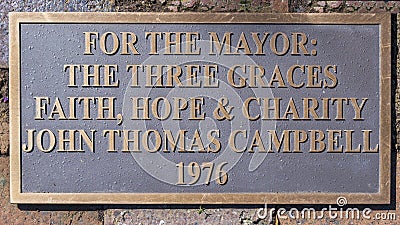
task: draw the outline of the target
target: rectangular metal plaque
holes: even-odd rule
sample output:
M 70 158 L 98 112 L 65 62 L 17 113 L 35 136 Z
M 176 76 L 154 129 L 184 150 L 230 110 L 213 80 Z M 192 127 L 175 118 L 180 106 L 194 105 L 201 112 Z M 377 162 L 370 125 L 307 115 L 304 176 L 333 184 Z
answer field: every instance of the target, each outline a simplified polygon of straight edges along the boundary
M 390 14 L 207 14 L 131 13 L 10 13 L 10 98 L 11 162 L 11 199 L 12 203 L 103 204 L 257 204 L 269 203 L 290 204 L 331 204 L 344 197 L 349 204 L 385 204 L 390 202 L 390 175 L 391 109 Z

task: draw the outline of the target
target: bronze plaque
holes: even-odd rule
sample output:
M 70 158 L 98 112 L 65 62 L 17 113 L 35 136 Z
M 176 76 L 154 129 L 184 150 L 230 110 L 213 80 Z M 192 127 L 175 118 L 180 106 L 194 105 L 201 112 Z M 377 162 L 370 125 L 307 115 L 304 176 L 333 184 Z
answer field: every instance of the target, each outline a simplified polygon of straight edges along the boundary
M 11 202 L 15 203 L 100 204 L 257 204 L 269 203 L 290 204 L 333 204 L 340 197 L 346 198 L 349 204 L 384 204 L 390 202 L 390 169 L 391 115 L 390 14 L 219 14 L 121 13 L 10 13 Z

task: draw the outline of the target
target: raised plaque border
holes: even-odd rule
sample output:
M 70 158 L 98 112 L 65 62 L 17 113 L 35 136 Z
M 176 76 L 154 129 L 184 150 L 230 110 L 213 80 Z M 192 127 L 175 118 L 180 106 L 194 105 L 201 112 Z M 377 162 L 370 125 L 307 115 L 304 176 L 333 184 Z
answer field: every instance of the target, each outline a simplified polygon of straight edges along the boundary
M 99 13 L 81 12 L 75 13 L 55 12 L 41 13 L 21 12 L 9 14 L 10 21 L 9 32 L 10 53 L 9 64 L 10 68 L 9 93 L 10 99 L 9 103 L 10 111 L 10 199 L 11 203 L 37 204 L 266 204 L 336 204 L 338 197 L 346 197 L 348 204 L 390 204 L 391 129 L 391 15 L 387 13 L 373 14 L 310 14 L 304 13 L 266 14 L 254 13 L 250 14 L 228 13 Z M 301 192 L 279 193 L 22 193 L 21 186 L 20 127 L 20 116 L 21 112 L 20 101 L 20 24 L 30 24 L 41 23 L 55 24 L 60 23 L 70 23 L 75 24 L 84 23 L 115 24 L 130 23 L 128 24 L 142 23 L 167 24 L 171 23 L 230 24 L 234 23 L 243 24 L 300 24 L 317 25 L 321 24 L 354 25 L 372 24 L 380 26 L 380 122 L 379 132 L 380 160 L 380 185 L 379 192 L 374 194 L 360 193 L 305 193 Z

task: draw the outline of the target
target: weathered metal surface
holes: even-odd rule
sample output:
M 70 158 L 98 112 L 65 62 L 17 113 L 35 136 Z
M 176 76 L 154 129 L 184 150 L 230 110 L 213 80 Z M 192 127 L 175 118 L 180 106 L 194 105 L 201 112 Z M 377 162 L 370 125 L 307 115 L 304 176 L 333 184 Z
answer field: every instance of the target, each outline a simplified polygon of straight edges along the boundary
M 30 203 L 269 203 L 331 203 L 341 196 L 345 196 L 350 203 L 384 203 L 388 201 L 390 150 L 390 41 L 389 20 L 387 15 L 256 15 L 216 14 L 212 18 L 207 14 L 95 14 L 89 17 L 85 14 L 12 14 L 12 36 L 11 79 L 11 111 L 12 201 Z M 153 110 L 151 101 L 148 109 L 149 119 L 139 113 L 139 119 L 134 119 L 134 97 L 152 98 L 165 97 L 162 101 L 171 101 L 171 115 L 167 118 L 160 118 L 166 107 Z M 99 86 L 92 77 L 85 86 L 83 78 L 85 66 L 79 66 L 74 76 L 70 74 L 73 65 L 113 65 L 106 80 L 101 66 Z M 159 35 L 167 35 L 171 32 L 182 32 L 182 53 L 175 49 L 177 44 L 172 44 L 171 52 L 165 48 L 166 36 L 154 42 L 151 32 L 165 32 Z M 176 65 L 170 75 L 182 69 L 182 76 L 167 78 L 169 69 L 164 67 L 163 82 L 148 78 L 150 73 L 146 65 Z M 169 130 L 176 139 L 177 131 L 186 131 L 184 149 L 166 150 L 168 143 L 166 136 Z M 210 54 L 219 46 L 211 41 L 211 32 L 215 32 L 221 42 L 225 32 L 231 32 L 231 51 L 222 48 L 222 54 Z M 64 134 L 75 130 L 75 148 L 60 147 L 60 133 Z M 101 98 L 115 98 L 112 116 L 109 109 L 99 110 Z M 282 105 L 278 117 L 272 109 L 268 116 L 267 98 Z M 132 32 L 137 38 L 132 45 L 122 44 L 124 32 Z M 134 139 L 137 131 L 138 138 L 126 148 L 123 129 L 131 131 L 129 139 Z M 94 148 L 88 147 L 88 142 L 79 137 L 81 130 L 92 136 Z M 184 80 L 197 71 L 199 87 Z M 260 53 L 254 33 L 258 33 L 260 40 L 265 34 L 266 40 Z M 215 167 L 208 185 L 207 178 L 210 164 L 202 164 L 211 162 Z M 121 43 L 118 49 L 112 43 L 114 33 Z M 213 139 L 206 135 L 212 129 L 220 135 Z M 141 65 L 137 78 L 133 73 L 135 67 L 126 65 Z M 239 76 L 247 79 L 246 87 L 241 87 Z M 186 99 L 188 107 L 184 107 L 176 98 Z M 202 104 L 190 102 L 191 98 L 201 98 Z M 151 149 L 161 140 L 160 147 L 156 153 Z M 209 75 L 215 72 L 215 79 L 207 80 L 206 70 Z M 253 146 L 261 140 L 266 149 Z M 29 136 L 33 137 L 34 148 L 30 149 Z M 201 138 L 205 150 L 197 149 Z M 115 133 L 115 148 L 109 137 Z M 196 162 L 193 168 L 182 167 L 192 162 Z M 185 41 L 191 38 L 197 39 L 187 45 Z M 217 177 L 226 172 L 228 179 Z M 216 138 L 222 147 L 216 150 Z M 102 37 L 109 42 L 102 47 Z M 112 23 L 107 19 L 111 16 L 116 17 Z M 88 36 L 83 32 L 98 32 Z M 263 79 L 257 76 L 264 70 Z M 189 65 L 197 65 L 188 72 Z M 199 130 L 199 139 L 193 138 Z M 54 134 L 54 147 L 50 137 Z

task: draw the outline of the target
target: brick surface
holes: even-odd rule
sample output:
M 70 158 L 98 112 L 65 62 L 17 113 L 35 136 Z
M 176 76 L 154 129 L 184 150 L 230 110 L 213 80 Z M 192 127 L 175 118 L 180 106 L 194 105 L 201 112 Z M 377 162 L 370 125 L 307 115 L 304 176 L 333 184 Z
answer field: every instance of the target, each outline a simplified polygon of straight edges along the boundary
M 273 12 L 282 13 L 289 12 L 289 2 L 287 1 L 277 0 L 273 0 L 272 2 L 272 6 Z
M 9 147 L 9 140 L 8 111 L 9 107 L 8 106 L 9 103 L 8 98 L 9 98 L 8 93 L 8 71 L 5 69 L 0 69 L 0 155 L 8 155 Z
M 316 12 L 314 13 L 329 12 L 364 13 L 389 12 L 394 13 L 398 13 L 400 8 L 400 1 L 329 1 L 307 0 L 291 0 L 290 3 L 290 11 L 293 12 Z

